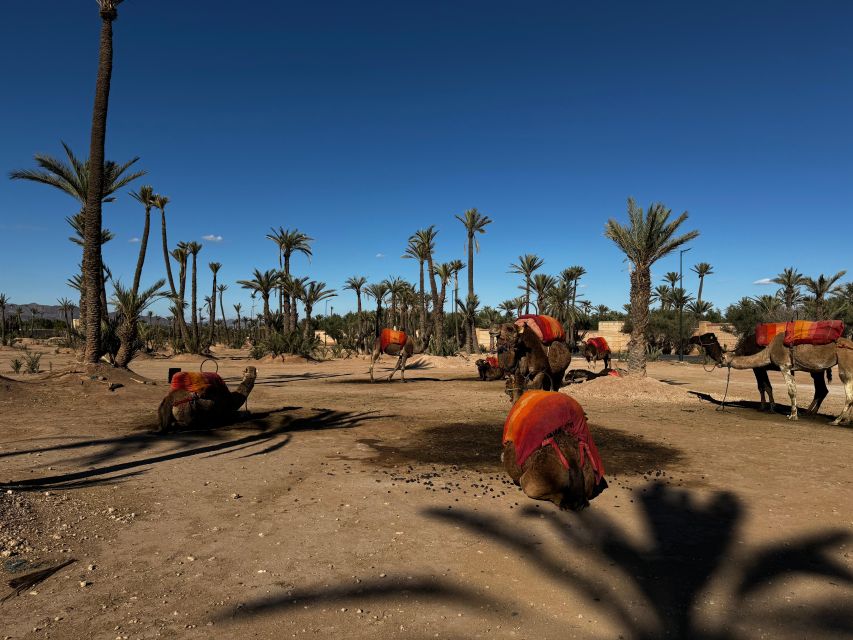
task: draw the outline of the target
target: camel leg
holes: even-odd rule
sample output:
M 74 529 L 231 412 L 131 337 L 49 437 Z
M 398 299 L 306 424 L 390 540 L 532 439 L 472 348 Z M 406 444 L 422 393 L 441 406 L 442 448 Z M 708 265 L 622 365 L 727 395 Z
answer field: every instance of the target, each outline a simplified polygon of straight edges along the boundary
M 390 382 L 397 371 L 400 370 L 402 362 L 403 362 L 403 356 L 402 352 L 400 356 L 399 356 L 395 367 L 388 379 L 389 381 Z M 401 372 L 401 379 L 403 375 Z M 402 381 L 405 382 L 405 380 Z
M 755 376 L 760 396 L 760 411 L 767 411 L 768 408 L 765 397 L 769 395 L 769 410 L 771 413 L 775 411 L 775 403 L 773 395 L 772 385 L 770 383 L 768 373 L 766 369 L 760 368 L 762 369 L 752 369 Z
M 814 383 L 815 392 L 812 402 L 807 410 L 807 414 L 817 414 L 823 401 L 829 392 L 825 382 L 824 371 L 819 372 L 813 372 L 811 373 Z
M 796 383 L 792 371 L 789 367 L 780 366 L 780 368 L 785 380 L 791 405 L 791 411 L 787 419 L 794 421 L 798 420 L 796 390 Z
M 369 372 L 370 374 L 370 378 L 371 382 L 375 382 L 374 377 L 374 367 L 376 362 L 380 356 L 380 352 L 374 348 L 371 355 L 371 363 Z
M 401 355 L 401 379 L 404 384 L 406 382 L 405 377 L 405 372 L 406 364 L 408 356 L 405 351 Z
M 606 370 L 610 369 L 610 362 L 611 358 L 609 354 L 604 357 L 604 370 Z
M 545 372 L 539 372 L 531 381 L 529 388 L 534 389 L 541 389 L 548 390 L 545 387 L 546 381 L 548 378 Z
M 848 425 L 853 418 L 853 372 L 842 367 L 839 361 L 839 376 L 841 381 L 844 386 L 846 400 L 844 408 L 837 418 L 830 423 L 833 425 Z

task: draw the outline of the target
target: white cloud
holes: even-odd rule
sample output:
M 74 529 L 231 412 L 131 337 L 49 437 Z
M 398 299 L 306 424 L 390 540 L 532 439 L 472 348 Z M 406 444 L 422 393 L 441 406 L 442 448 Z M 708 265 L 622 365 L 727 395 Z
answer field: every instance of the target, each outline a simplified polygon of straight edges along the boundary
M 136 237 L 131 237 L 128 242 L 133 243 L 138 243 L 140 242 L 140 238 Z
M 754 285 L 768 285 L 773 284 L 773 282 L 771 278 L 763 278 L 753 282 Z
M 377 253 L 375 257 L 378 258 L 383 258 L 386 256 L 382 253 Z
M 223 236 L 219 235 L 211 234 L 206 235 L 202 236 L 202 239 L 211 242 L 220 242 L 223 240 Z

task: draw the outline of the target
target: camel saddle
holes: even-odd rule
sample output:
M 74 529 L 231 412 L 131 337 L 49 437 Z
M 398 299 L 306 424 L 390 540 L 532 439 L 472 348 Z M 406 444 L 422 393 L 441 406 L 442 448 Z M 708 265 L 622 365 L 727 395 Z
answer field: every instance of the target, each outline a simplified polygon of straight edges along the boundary
M 604 466 L 590 432 L 583 409 L 575 399 L 563 393 L 549 391 L 531 390 L 524 393 L 512 407 L 504 425 L 503 443 L 512 442 L 515 448 L 516 462 L 520 467 L 539 447 L 550 445 L 555 448 L 564 466 L 568 468 L 568 463 L 552 437 L 561 430 L 576 439 L 579 444 L 579 457 L 582 467 L 587 457 L 598 481 L 604 474 Z
M 610 351 L 609 345 L 604 337 L 599 336 L 590 338 L 585 342 L 592 345 L 596 348 L 599 353 Z
M 520 316 L 514 323 L 517 327 L 528 328 L 531 330 L 539 337 L 543 344 L 547 346 L 556 341 L 565 342 L 566 338 L 565 330 L 562 324 L 556 319 L 550 316 L 544 315 L 525 314 Z
M 183 390 L 193 394 L 204 396 L 209 390 L 214 389 L 228 393 L 228 388 L 224 381 L 217 373 L 209 372 L 178 372 L 172 377 L 171 390 Z
M 756 326 L 756 343 L 760 346 L 768 346 L 776 335 L 784 333 L 784 346 L 789 347 L 807 344 L 818 346 L 829 344 L 836 341 L 844 334 L 844 323 L 839 320 L 813 321 L 804 321 L 798 320 L 789 322 L 775 323 L 761 323 Z
M 401 346 L 405 345 L 408 337 L 405 332 L 383 327 L 380 334 L 380 347 L 383 352 L 388 346 L 393 344 Z

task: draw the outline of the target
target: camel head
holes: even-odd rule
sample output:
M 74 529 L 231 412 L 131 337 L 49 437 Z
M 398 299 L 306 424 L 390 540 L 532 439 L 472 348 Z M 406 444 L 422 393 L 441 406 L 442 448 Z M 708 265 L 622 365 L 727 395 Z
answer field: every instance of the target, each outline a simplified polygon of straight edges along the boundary
M 521 338 L 524 327 L 519 327 L 511 323 L 505 323 L 498 326 L 497 328 L 495 341 L 498 361 L 501 368 L 507 371 L 511 371 L 516 368 L 519 358 L 519 348 L 521 345 Z
M 716 362 L 718 366 L 722 366 L 726 363 L 725 353 L 722 347 L 719 343 L 714 333 L 706 333 L 698 336 L 693 336 L 688 340 L 688 344 L 695 345 L 702 347 L 710 358 Z

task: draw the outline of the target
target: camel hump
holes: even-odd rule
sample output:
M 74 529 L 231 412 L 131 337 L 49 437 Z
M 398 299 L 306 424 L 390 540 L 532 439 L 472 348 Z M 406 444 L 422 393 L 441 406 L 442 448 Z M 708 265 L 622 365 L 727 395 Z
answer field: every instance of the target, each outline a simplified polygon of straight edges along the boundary
M 391 344 L 402 346 L 406 344 L 408 337 L 405 332 L 383 327 L 380 334 L 380 348 L 384 351 Z
M 171 390 L 183 390 L 192 393 L 200 394 L 212 389 L 228 391 L 227 386 L 223 380 L 217 373 L 209 372 L 178 372 L 172 377 Z
M 527 314 L 519 316 L 515 323 L 516 327 L 529 328 L 539 337 L 543 344 L 548 345 L 556 341 L 566 341 L 566 336 L 565 329 L 557 319 L 550 316 L 544 315 Z
M 609 346 L 605 338 L 600 336 L 598 337 L 592 337 L 587 340 L 587 344 L 593 345 L 597 350 L 598 352 L 602 353 L 610 350 Z

